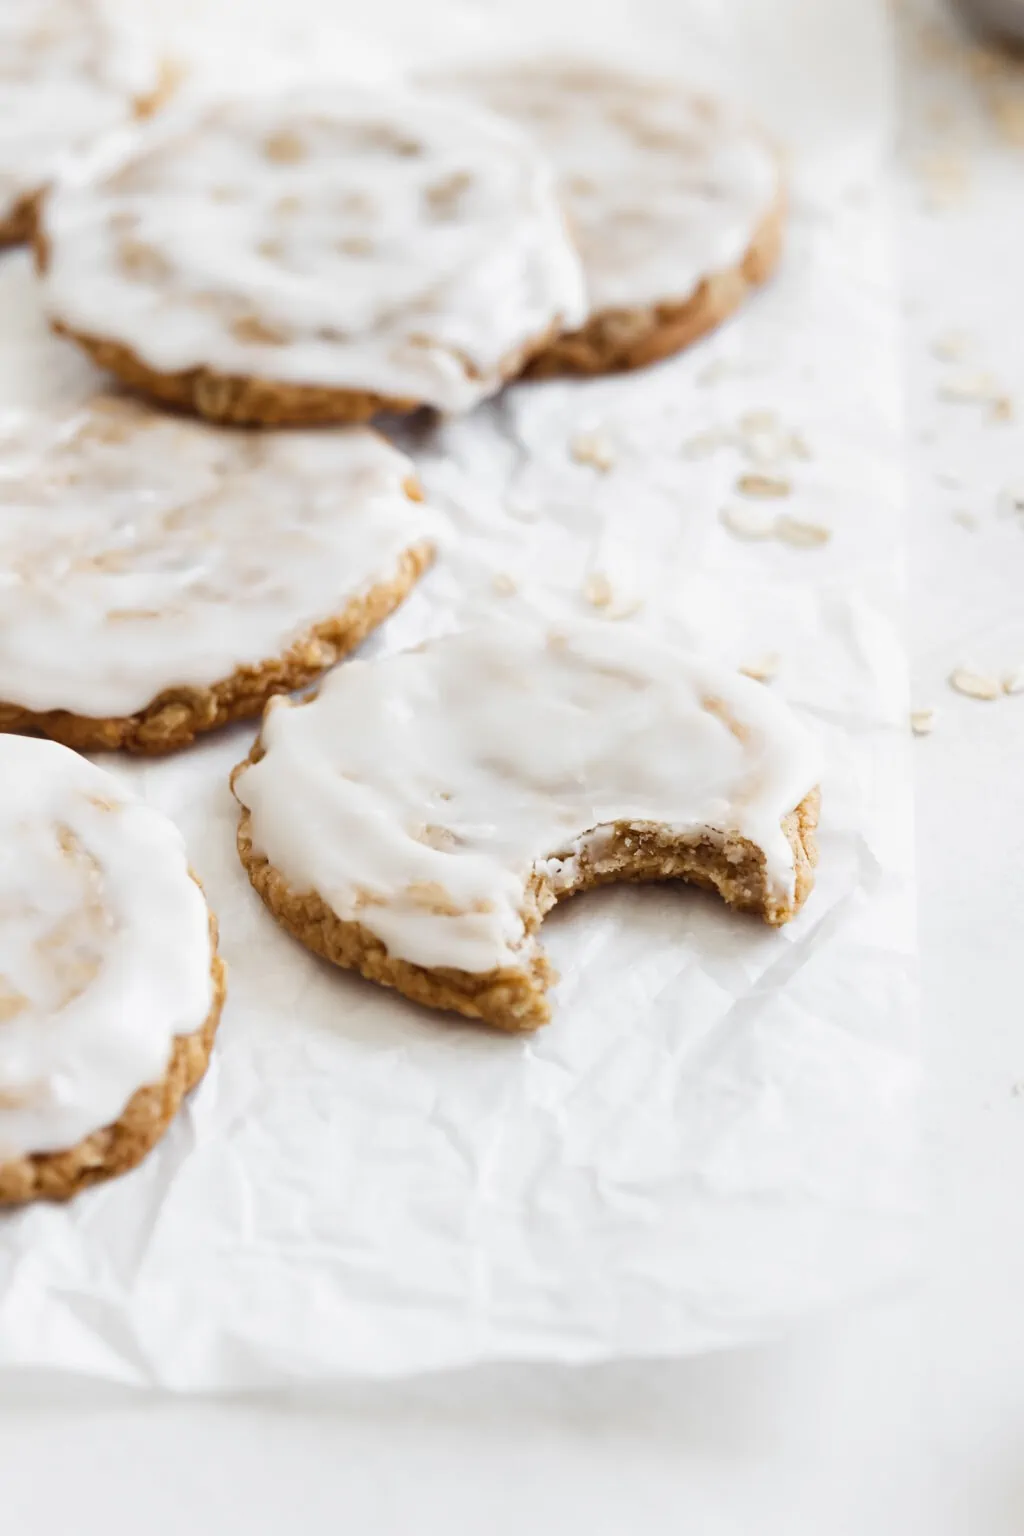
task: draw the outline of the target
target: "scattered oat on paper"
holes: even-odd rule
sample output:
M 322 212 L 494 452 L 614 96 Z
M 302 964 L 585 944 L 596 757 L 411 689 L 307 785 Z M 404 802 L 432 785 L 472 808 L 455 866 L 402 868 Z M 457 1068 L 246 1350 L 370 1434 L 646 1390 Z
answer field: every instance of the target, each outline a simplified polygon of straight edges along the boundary
M 967 372 L 954 375 L 946 379 L 939 385 L 937 393 L 941 400 L 952 403 L 982 403 L 993 404 L 1005 397 L 1000 382 L 987 372 Z
M 968 163 L 962 154 L 949 150 L 929 154 L 919 165 L 919 175 L 925 191 L 925 205 L 936 212 L 954 207 L 964 202 L 968 194 L 970 182 Z
M 739 668 L 740 672 L 758 682 L 769 683 L 777 676 L 781 659 L 778 653 L 769 653 Z
M 570 444 L 571 457 L 578 463 L 588 465 L 605 474 L 614 467 L 616 461 L 614 447 L 607 436 L 598 432 L 582 432 L 573 437 Z
M 1001 697 L 1004 691 L 1001 681 L 996 677 L 978 672 L 966 666 L 961 666 L 954 669 L 948 680 L 950 686 L 960 694 L 979 700 L 992 701 Z
M 1005 694 L 1012 695 L 1024 692 L 1024 663 L 1015 668 L 1002 679 L 1002 687 Z
M 586 579 L 583 589 L 584 599 L 592 606 L 599 609 L 607 608 L 611 604 L 613 596 L 612 588 L 608 577 L 600 572 L 592 572 Z
M 733 434 L 726 428 L 721 426 L 708 429 L 695 435 L 684 442 L 682 449 L 684 456 L 693 459 L 707 457 L 726 447 L 731 446 L 733 442 Z
M 999 515 L 1005 517 L 1024 516 L 1024 480 L 1003 487 L 998 494 L 997 501 L 997 511 Z
M 791 484 L 787 479 L 756 473 L 747 473 L 740 476 L 736 483 L 736 488 L 742 495 L 750 497 L 775 499 L 787 496 L 791 493 Z
M 969 354 L 971 343 L 969 336 L 964 331 L 951 331 L 941 335 L 932 342 L 931 349 L 934 356 L 943 361 L 961 361 Z
M 719 520 L 731 533 L 740 538 L 748 540 L 758 540 L 774 538 L 776 529 L 776 517 L 765 509 L 740 505 L 730 505 L 719 511 Z
M 929 734 L 933 731 L 936 720 L 936 710 L 932 708 L 921 708 L 911 712 L 910 717 L 911 730 L 915 736 L 924 736 Z
M 821 546 L 831 540 L 831 530 L 823 525 L 806 522 L 784 514 L 778 518 L 775 525 L 775 537 L 790 545 L 800 548 L 809 548 Z

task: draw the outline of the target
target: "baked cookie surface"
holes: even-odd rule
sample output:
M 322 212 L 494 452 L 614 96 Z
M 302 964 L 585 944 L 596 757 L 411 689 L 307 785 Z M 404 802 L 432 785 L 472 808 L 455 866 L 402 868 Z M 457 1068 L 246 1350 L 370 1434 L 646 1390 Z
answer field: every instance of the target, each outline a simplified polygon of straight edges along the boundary
M 788 707 L 757 683 L 633 631 L 588 622 L 554 632 L 518 621 L 450 636 L 377 661 L 352 663 L 326 680 L 315 700 L 269 708 L 251 758 L 235 770 L 232 787 L 242 807 L 238 849 L 254 886 L 281 923 L 315 952 L 430 1005 L 474 1016 L 505 1030 L 532 1030 L 550 1017 L 546 988 L 553 974 L 536 937 L 542 917 L 558 899 L 615 880 L 685 879 L 716 889 L 729 903 L 779 925 L 793 916 L 812 887 L 818 768 L 815 746 Z
M 305 685 L 351 649 L 395 608 L 430 561 L 429 514 L 419 503 L 410 461 L 368 428 L 326 433 L 245 434 L 162 415 L 120 396 L 100 396 L 68 416 L 9 415 L 0 426 L 6 474 L 0 479 L 0 568 L 3 574 L 3 622 L 0 626 L 0 730 L 38 731 L 82 750 L 168 751 L 227 721 L 259 713 L 269 695 Z
M 683 348 L 726 318 L 774 268 L 782 242 L 783 196 L 779 162 L 771 147 L 725 105 L 686 86 L 593 64 L 552 60 L 472 67 L 437 75 L 430 83 L 451 89 L 517 122 L 529 132 L 555 165 L 572 232 L 583 261 L 590 311 L 585 324 L 558 337 L 526 366 L 529 373 L 600 372 L 643 365 Z
M 125 791 L 112 776 L 58 744 L 16 737 L 0 737 L 0 846 L 0 1204 L 70 1197 L 83 1187 L 133 1167 L 161 1136 L 184 1096 L 205 1072 L 224 996 L 224 968 L 216 953 L 216 926 L 188 865 L 182 838 L 167 819 Z
M 122 124 L 144 97 L 158 88 L 158 72 L 153 61 L 113 27 L 99 0 L 4 0 L 0 8 L 0 245 L 25 239 L 31 234 L 33 203 L 66 152 L 79 149 L 94 136 Z
M 262 424 L 365 420 L 379 409 L 465 411 L 500 388 L 555 333 L 583 318 L 582 276 L 545 160 L 514 126 L 459 102 L 389 89 L 334 85 L 302 88 L 169 112 L 84 159 L 49 196 L 40 217 L 37 247 L 51 320 L 127 383 L 213 419 Z

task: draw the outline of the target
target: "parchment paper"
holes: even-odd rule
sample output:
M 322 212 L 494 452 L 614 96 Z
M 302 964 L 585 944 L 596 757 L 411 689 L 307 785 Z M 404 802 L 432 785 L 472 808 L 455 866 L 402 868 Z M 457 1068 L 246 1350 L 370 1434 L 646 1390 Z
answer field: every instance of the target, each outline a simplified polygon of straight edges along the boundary
M 788 251 L 779 278 L 724 330 L 675 361 L 627 378 L 516 387 L 468 420 L 397 427 L 437 505 L 443 554 L 434 573 L 371 645 L 391 649 L 503 605 L 589 613 L 665 629 L 739 666 L 779 655 L 775 687 L 805 715 L 827 754 L 817 889 L 799 919 L 776 934 L 687 888 L 608 889 L 574 901 L 546 920 L 544 941 L 561 973 L 554 1024 L 530 1040 L 507 1039 L 428 1012 L 318 962 L 279 931 L 250 889 L 234 853 L 235 808 L 226 781 L 254 734 L 243 726 L 163 763 L 104 762 L 178 822 L 220 921 L 230 994 L 210 1074 L 156 1152 L 134 1173 L 60 1208 L 35 1207 L 0 1220 L 0 1365 L 199 1391 L 405 1373 L 496 1358 L 577 1360 L 699 1352 L 769 1335 L 797 1316 L 893 1283 L 904 1273 L 913 1237 L 916 1049 L 906 677 L 899 633 L 903 528 L 895 309 L 879 193 L 889 91 L 885 37 L 874 5 L 749 4 L 587 8 L 586 41 L 742 90 L 792 148 L 794 184 Z M 386 70 L 388 40 L 401 35 L 407 59 L 581 32 L 578 12 L 538 5 L 375 6 L 360 42 L 335 46 L 354 16 L 307 3 L 246 8 L 244 70 L 290 66 L 313 46 L 318 64 Z M 760 468 L 722 436 L 748 412 L 769 410 L 801 436 L 813 456 L 785 464 L 794 492 L 773 508 L 832 532 L 820 548 L 739 539 L 718 520 L 740 474 Z M 75 353 L 45 333 L 23 256 L 0 262 L 0 405 L 41 405 L 82 396 L 95 381 Z M 237 10 L 226 4 L 176 9 L 176 45 L 232 76 Z M 571 458 L 572 438 L 598 432 L 615 460 L 605 473 Z M 612 602 L 593 609 L 594 576 L 608 580 Z

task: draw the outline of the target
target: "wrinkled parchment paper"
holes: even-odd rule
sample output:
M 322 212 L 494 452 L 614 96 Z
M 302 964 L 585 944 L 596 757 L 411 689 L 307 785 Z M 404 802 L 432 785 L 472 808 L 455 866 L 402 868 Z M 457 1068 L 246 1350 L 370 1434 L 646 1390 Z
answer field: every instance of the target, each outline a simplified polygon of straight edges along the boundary
M 779 278 L 731 324 L 683 357 L 629 378 L 523 386 L 461 422 L 397 428 L 437 506 L 443 555 L 434 573 L 370 646 L 389 649 L 518 603 L 662 628 L 739 666 L 779 658 L 775 687 L 804 714 L 827 755 L 818 887 L 798 921 L 776 934 L 687 888 L 608 889 L 576 900 L 547 919 L 544 938 L 561 975 L 554 1024 L 532 1039 L 507 1039 L 426 1011 L 318 962 L 279 931 L 250 889 L 234 853 L 235 810 L 226 779 L 254 734 L 244 726 L 163 763 L 104 761 L 180 825 L 221 923 L 230 994 L 209 1076 L 140 1170 L 60 1209 L 37 1207 L 0 1219 L 0 1364 L 189 1390 L 232 1389 L 414 1371 L 496 1358 L 577 1360 L 699 1352 L 765 1336 L 798 1316 L 893 1282 L 911 1251 L 916 1045 L 906 678 L 899 632 L 903 535 L 895 306 L 878 190 L 888 102 L 886 41 L 872 4 L 706 4 L 587 7 L 587 42 L 742 90 L 793 150 L 790 246 Z M 352 6 L 364 31 L 355 43 L 348 6 L 253 4 L 241 40 L 233 6 L 182 0 L 173 42 L 229 76 L 301 60 L 386 72 L 388 39 L 401 34 L 408 58 L 573 35 L 573 11 L 554 3 Z M 0 261 L 0 405 L 34 406 L 88 393 L 95 376 L 42 326 L 24 257 Z M 771 508 L 832 533 L 817 547 L 737 538 L 718 518 L 745 472 L 782 473 L 794 489 Z M 769 411 L 810 453 L 766 469 L 748 413 Z M 597 434 L 613 464 L 604 472 L 570 455 L 577 434 Z

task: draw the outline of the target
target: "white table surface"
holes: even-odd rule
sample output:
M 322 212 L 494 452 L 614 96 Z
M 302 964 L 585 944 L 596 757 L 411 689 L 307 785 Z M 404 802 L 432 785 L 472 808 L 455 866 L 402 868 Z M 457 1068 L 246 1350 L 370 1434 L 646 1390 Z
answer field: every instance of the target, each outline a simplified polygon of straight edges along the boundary
M 0 1529 L 12 1536 L 201 1532 L 351 1532 L 358 1536 L 578 1531 L 803 1536 L 1024 1533 L 1024 1220 L 1018 1191 L 1024 1174 L 1024 1044 L 1017 973 L 1018 931 L 1024 916 L 1024 694 L 985 704 L 950 692 L 945 676 L 964 661 L 1000 674 L 1024 662 L 1024 516 L 996 518 L 997 488 L 1024 481 L 1024 145 L 1006 145 L 986 117 L 992 79 L 962 56 L 924 60 L 918 27 L 905 24 L 903 72 L 908 117 L 897 225 L 906 291 L 914 651 L 918 702 L 939 709 L 934 733 L 916 743 L 925 1035 L 930 1085 L 926 1134 L 931 1192 L 921 1287 L 759 1351 L 674 1364 L 623 1364 L 584 1370 L 498 1369 L 350 1390 L 321 1401 L 213 1403 L 146 1400 L 94 1389 L 0 1403 Z M 992 372 L 1017 399 L 1017 421 L 990 425 L 984 403 L 947 404 L 936 397 L 941 379 L 969 368 Z M 930 355 L 937 336 L 961 327 L 973 336 L 972 357 L 954 366 Z M 966 162 L 967 187 L 947 208 L 927 207 L 960 174 L 934 169 L 936 154 Z M 978 517 L 973 530 L 953 520 L 959 511 Z

